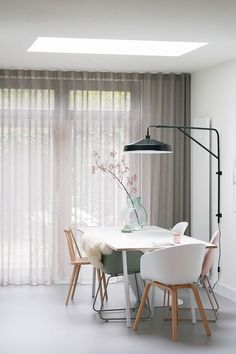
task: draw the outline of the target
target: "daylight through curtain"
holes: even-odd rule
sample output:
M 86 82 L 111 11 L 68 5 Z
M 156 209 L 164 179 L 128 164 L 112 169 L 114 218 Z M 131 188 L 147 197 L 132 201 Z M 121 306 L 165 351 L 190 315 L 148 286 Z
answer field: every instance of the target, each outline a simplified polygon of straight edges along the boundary
M 0 284 L 45 284 L 67 282 L 69 273 L 68 257 L 63 229 L 68 225 L 72 225 L 75 229 L 82 226 L 120 225 L 120 212 L 126 200 L 125 194 L 108 175 L 99 173 L 92 174 L 93 152 L 98 152 L 104 162 L 110 153 L 115 151 L 118 160 L 122 159 L 123 146 L 132 141 L 140 139 L 145 133 L 147 123 L 160 124 L 169 119 L 171 123 L 188 123 L 189 117 L 187 93 L 189 89 L 188 75 L 130 74 L 107 73 L 0 70 L 0 199 L 1 203 L 0 216 Z M 189 166 L 189 148 L 185 142 L 171 133 L 162 132 L 162 137 L 173 140 L 178 160 L 174 158 L 129 156 L 125 157 L 131 173 L 138 175 L 137 192 L 142 198 L 152 224 L 170 225 L 178 219 L 188 217 L 190 195 L 188 190 Z M 90 281 L 90 274 L 83 273 L 81 281 Z

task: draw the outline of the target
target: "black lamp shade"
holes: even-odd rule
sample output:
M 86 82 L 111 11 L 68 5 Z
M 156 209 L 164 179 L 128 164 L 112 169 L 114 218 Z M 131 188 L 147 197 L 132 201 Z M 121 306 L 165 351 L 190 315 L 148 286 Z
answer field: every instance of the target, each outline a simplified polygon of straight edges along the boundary
M 131 153 L 156 153 L 160 154 L 161 153 L 172 153 L 172 150 L 170 145 L 163 143 L 153 139 L 147 138 L 144 139 L 131 144 L 127 145 L 124 146 L 124 152 Z

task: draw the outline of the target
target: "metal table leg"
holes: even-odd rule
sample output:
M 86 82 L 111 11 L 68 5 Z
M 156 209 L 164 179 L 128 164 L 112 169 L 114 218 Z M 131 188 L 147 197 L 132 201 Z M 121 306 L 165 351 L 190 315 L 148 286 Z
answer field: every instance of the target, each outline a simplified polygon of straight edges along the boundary
M 95 297 L 95 292 L 96 278 L 96 269 L 97 268 L 93 267 L 93 271 L 92 284 L 92 297 Z
M 190 299 L 191 316 L 192 320 L 192 324 L 196 324 L 196 319 L 195 304 L 195 299 L 193 293 L 191 289 L 189 289 Z
M 122 251 L 123 272 L 124 282 L 125 293 L 126 309 L 126 319 L 127 327 L 131 327 L 130 307 L 130 303 L 129 288 L 128 274 L 127 267 L 127 255 L 126 251 Z

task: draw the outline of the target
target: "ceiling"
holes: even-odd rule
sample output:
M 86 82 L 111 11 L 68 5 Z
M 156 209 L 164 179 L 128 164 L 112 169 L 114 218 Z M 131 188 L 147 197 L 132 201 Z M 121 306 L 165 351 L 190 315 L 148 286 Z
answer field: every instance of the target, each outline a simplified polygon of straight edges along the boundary
M 236 0 L 82 0 L 0 0 L 0 68 L 68 70 L 74 70 L 138 72 L 194 72 L 236 58 Z M 26 51 L 38 36 L 76 37 L 87 38 L 106 38 L 123 39 L 189 41 L 209 42 L 209 45 L 179 57 L 144 57 L 105 55 L 30 53 Z

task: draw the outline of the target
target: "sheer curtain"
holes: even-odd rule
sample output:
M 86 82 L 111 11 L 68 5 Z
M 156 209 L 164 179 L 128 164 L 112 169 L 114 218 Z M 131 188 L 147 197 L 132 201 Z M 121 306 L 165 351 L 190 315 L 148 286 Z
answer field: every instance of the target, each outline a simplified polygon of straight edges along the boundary
M 149 212 L 150 220 L 151 224 L 169 228 L 179 221 L 186 220 L 190 223 L 187 231 L 190 235 L 191 218 L 190 201 L 191 196 L 190 155 L 190 139 L 186 137 L 175 129 L 162 129 L 151 128 L 150 133 L 153 138 L 167 143 L 171 145 L 173 149 L 173 154 L 150 156 L 146 156 L 142 159 L 143 189 L 142 195 Z M 142 113 L 143 118 L 142 123 L 144 132 L 147 125 L 182 125 L 190 126 L 190 74 L 163 74 L 144 74 L 142 82 L 143 86 L 142 97 L 143 106 Z
M 97 151 L 105 161 L 110 151 L 116 151 L 119 159 L 124 144 L 134 137 L 140 128 L 140 81 L 135 77 L 131 80 L 124 75 L 103 74 L 24 71 L 6 71 L 1 73 L 0 105 L 1 137 L 0 159 L 1 207 L 0 217 L 1 233 L 1 283 L 33 283 L 31 284 L 59 282 L 67 278 L 67 255 L 63 228 L 67 225 L 79 226 L 110 225 L 119 224 L 119 214 L 126 197 L 108 177 L 100 174 L 92 175 L 92 152 Z M 131 161 L 134 169 L 135 161 Z
M 172 123 L 177 124 L 188 123 L 189 116 L 187 95 L 189 88 L 188 75 L 131 74 L 109 73 L 31 71 L 0 70 L 0 198 L 1 202 L 0 219 L 0 284 L 45 284 L 65 282 L 68 278 L 68 258 L 63 229 L 67 225 L 75 226 L 119 225 L 119 217 L 121 209 L 125 202 L 126 196 L 108 176 L 91 173 L 93 162 L 92 153 L 96 150 L 104 161 L 112 150 L 121 158 L 124 145 L 143 136 L 148 124 Z M 138 175 L 138 194 L 142 196 L 143 203 L 147 209 L 152 224 L 170 225 L 174 222 L 188 217 L 190 196 L 188 188 L 189 180 L 189 162 L 188 147 L 185 141 L 179 141 L 173 132 L 162 132 L 162 137 L 172 139 L 176 148 L 176 156 L 171 158 L 161 157 L 154 158 L 135 156 L 125 156 L 132 172 Z

